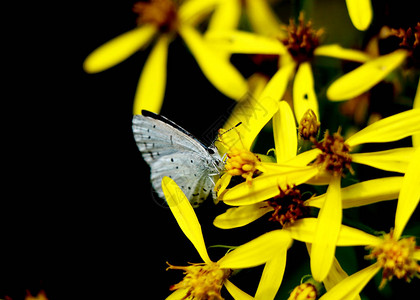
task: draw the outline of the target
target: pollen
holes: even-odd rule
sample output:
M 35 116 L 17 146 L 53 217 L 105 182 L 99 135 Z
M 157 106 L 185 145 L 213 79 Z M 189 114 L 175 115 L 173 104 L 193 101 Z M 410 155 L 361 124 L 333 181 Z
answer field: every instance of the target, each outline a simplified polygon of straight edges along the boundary
M 313 58 L 314 50 L 319 46 L 320 42 L 320 38 L 325 30 L 321 29 L 317 30 L 313 29 L 311 20 L 305 23 L 303 12 L 301 12 L 298 19 L 298 24 L 295 24 L 295 20 L 291 19 L 289 25 L 286 29 L 288 36 L 286 39 L 282 40 L 283 43 L 287 48 L 289 52 L 295 60 L 299 63 L 311 60 Z
M 328 130 L 325 133 L 323 141 L 317 142 L 314 138 L 313 140 L 315 147 L 319 148 L 322 152 L 317 158 L 313 165 L 318 166 L 321 170 L 325 170 L 335 176 L 344 176 L 347 169 L 352 175 L 354 172 L 351 166 L 352 158 L 349 152 L 350 148 L 345 142 L 343 138 L 340 133 L 340 129 L 331 136 Z
M 161 32 L 171 32 L 175 30 L 177 26 L 178 21 L 177 12 L 177 8 L 174 2 L 170 0 L 151 0 L 148 2 L 139 2 L 135 3 L 133 7 L 133 11 L 139 15 L 137 21 L 138 25 L 147 24 L 152 24 L 158 27 Z
M 257 168 L 260 163 L 259 159 L 256 155 L 249 151 L 244 149 L 234 147 L 229 150 L 227 154 L 228 159 L 225 166 L 227 173 L 233 176 L 241 176 L 246 179 L 247 183 L 251 183 L 253 176 L 259 172 Z
M 283 190 L 279 188 L 280 193 L 272 199 L 267 201 L 268 205 L 274 208 L 272 215 L 269 220 L 270 221 L 277 222 L 284 226 L 287 224 L 292 224 L 299 218 L 300 218 L 308 213 L 308 207 L 304 205 L 304 201 L 302 200 L 302 196 L 300 190 L 294 187 L 287 187 L 287 189 Z
M 301 120 L 299 124 L 298 133 L 299 131 L 299 136 L 304 140 L 309 140 L 314 138 L 316 139 L 318 135 L 318 132 L 320 127 L 320 123 L 317 118 L 313 110 L 309 109 L 310 110 L 306 111 Z
M 183 299 L 194 299 L 223 300 L 220 291 L 225 280 L 231 275 L 231 269 L 221 269 L 217 263 L 210 262 L 212 263 L 200 264 L 192 264 L 189 266 L 174 266 L 167 263 L 170 266 L 166 269 L 174 269 L 183 270 L 185 275 L 182 281 L 170 287 L 171 292 L 178 289 L 183 289 L 187 290 L 187 296 Z
M 376 259 L 382 268 L 383 269 L 382 278 L 379 288 L 383 288 L 389 280 L 390 281 L 395 276 L 399 279 L 404 279 L 409 283 L 414 276 L 420 277 L 420 267 L 414 257 L 414 253 L 417 248 L 415 241 L 415 237 L 403 238 L 397 241 L 392 236 L 392 232 L 385 235 L 382 243 L 376 246 L 368 246 L 367 248 L 371 251 L 369 255 L 365 256 L 366 259 Z

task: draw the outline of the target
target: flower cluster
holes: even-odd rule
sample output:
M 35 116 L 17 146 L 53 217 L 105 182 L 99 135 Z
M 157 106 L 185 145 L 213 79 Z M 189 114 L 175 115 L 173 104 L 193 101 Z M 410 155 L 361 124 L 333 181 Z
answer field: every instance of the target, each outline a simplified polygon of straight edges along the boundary
M 302 242 L 306 245 L 309 274 L 301 274 L 302 282 L 294 282 L 295 290 L 285 291 L 290 299 L 360 299 L 359 295 L 374 276 L 381 271 L 381 281 L 376 286 L 379 294 L 394 278 L 410 283 L 420 278 L 420 227 L 408 224 L 420 200 L 420 75 L 419 52 L 420 26 L 418 20 L 406 27 L 391 28 L 372 17 L 386 10 L 374 11 L 370 1 L 343 1 L 354 31 L 370 41 L 369 46 L 351 50 L 336 43 L 325 44 L 330 28 L 317 28 L 308 8 L 291 17 L 288 25 L 280 21 L 278 7 L 270 0 L 149 0 L 135 4 L 133 10 L 138 16 L 137 27 L 109 41 L 92 52 L 83 63 L 87 73 L 95 73 L 108 69 L 152 44 L 149 56 L 142 70 L 136 92 L 133 111 L 138 115 L 143 109 L 159 113 L 164 102 L 167 72 L 166 67 L 169 45 L 175 38 L 181 37 L 203 73 L 214 87 L 236 102 L 215 143 L 225 166 L 214 185 L 215 202 L 223 213 L 214 216 L 213 224 L 200 223 L 194 210 L 176 182 L 163 176 L 162 189 L 168 204 L 181 229 L 197 250 L 203 262 L 180 266 L 169 265 L 168 270 L 183 270 L 184 279 L 168 288 L 172 292 L 167 299 L 224 299 L 230 295 L 235 299 L 273 299 L 282 293 L 282 282 L 289 279 L 286 271 L 287 253 L 294 250 L 294 243 Z M 210 260 L 200 226 L 214 226 L 227 232 L 231 229 L 255 225 L 261 232 L 259 237 L 235 246 L 216 261 Z M 242 290 L 241 281 L 235 282 L 237 270 L 264 266 L 254 297 Z M 374 110 L 375 92 L 384 82 L 393 88 L 394 94 L 389 96 L 398 104 L 398 111 Z M 346 259 L 337 255 L 336 247 L 345 248 L 361 247 L 365 252 L 359 265 L 373 264 L 365 268 L 345 270 Z M 271 64 L 272 74 L 257 72 L 249 77 L 241 73 L 240 59 L 233 58 L 252 57 L 254 62 Z M 393 225 L 384 232 L 382 227 L 375 228 L 375 218 L 381 218 L 381 204 L 395 202 Z M 327 57 L 337 62 L 328 66 L 329 79 L 320 76 L 319 57 Z M 373 212 L 370 223 L 357 216 Z M 383 51 L 381 40 L 387 40 L 392 47 Z M 364 32 L 369 28 L 379 31 L 373 37 Z M 257 153 L 256 149 L 264 149 L 265 153 Z M 357 214 L 346 213 L 357 209 Z

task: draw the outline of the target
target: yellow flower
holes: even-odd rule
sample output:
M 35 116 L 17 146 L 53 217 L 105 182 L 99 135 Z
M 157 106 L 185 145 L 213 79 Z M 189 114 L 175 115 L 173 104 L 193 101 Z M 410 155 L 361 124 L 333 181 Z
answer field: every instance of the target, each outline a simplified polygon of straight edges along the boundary
M 351 20 L 354 26 L 360 31 L 364 31 L 368 28 L 371 23 L 373 17 L 373 13 L 372 9 L 371 0 L 346 0 L 347 9 Z
M 223 135 L 223 143 L 218 146 L 220 153 L 227 153 L 228 158 L 227 163 L 229 165 L 230 149 L 241 150 L 243 156 L 251 157 L 256 155 L 249 151 L 257 135 L 267 122 L 274 116 L 274 136 L 276 148 L 277 163 L 263 161 L 259 162 L 254 157 L 251 171 L 256 170 L 263 173 L 255 178 L 250 177 L 255 173 L 246 172 L 244 176 L 248 178 L 248 182 L 241 184 L 230 190 L 226 191 L 225 190 L 233 174 L 225 173 L 216 185 L 216 189 L 221 200 L 230 205 L 242 205 L 253 204 L 257 202 L 247 203 L 248 199 L 241 196 L 262 196 L 264 200 L 277 195 L 279 192 L 279 187 L 283 190 L 287 188 L 289 180 L 291 184 L 297 185 L 308 180 L 318 172 L 314 169 L 305 165 L 314 158 L 309 157 L 309 160 L 302 157 L 290 164 L 286 164 L 286 161 L 296 156 L 297 144 L 296 127 L 294 123 L 294 118 L 289 106 L 285 101 L 278 102 L 265 94 L 275 87 L 268 83 L 266 88 L 258 100 L 252 97 L 238 103 L 227 122 L 225 123 L 224 128 L 234 127 L 235 122 L 242 121 L 241 125 L 235 128 L 237 132 L 229 133 Z M 231 190 L 236 190 L 238 186 L 242 186 L 244 184 L 248 185 L 253 190 L 257 190 L 258 195 L 254 195 L 247 189 L 243 190 L 246 194 L 239 196 L 233 196 L 233 202 L 229 203 L 230 199 L 232 195 Z M 271 184 L 271 189 L 265 189 L 262 187 L 267 187 L 269 181 Z M 236 198 L 242 198 L 243 202 Z M 257 155 L 258 159 L 263 156 Z M 266 172 L 270 176 L 265 176 Z
M 216 217 L 213 224 L 218 228 L 227 229 L 235 228 L 244 226 L 271 212 L 271 214 L 267 221 L 277 222 L 282 226 L 292 226 L 296 220 L 307 215 L 309 213 L 308 208 L 302 198 L 300 190 L 295 187 L 289 187 L 285 189 L 278 188 L 278 195 L 268 200 L 257 203 L 246 205 L 240 205 L 236 207 L 229 208 L 226 212 Z
M 275 100 L 282 100 L 289 82 L 295 72 L 292 91 L 295 116 L 299 123 L 303 116 L 310 108 L 319 119 L 318 103 L 314 88 L 314 82 L 312 70 L 310 62 L 314 56 L 326 56 L 361 62 L 366 62 L 371 58 L 361 51 L 345 49 L 336 44 L 326 45 L 320 46 L 320 37 L 323 31 L 321 30 L 313 30 L 311 21 L 305 24 L 303 14 L 300 14 L 298 25 L 293 22 L 287 27 L 287 37 L 283 38 L 284 34 L 279 32 L 280 39 L 262 36 L 247 32 L 243 32 L 235 30 L 221 31 L 210 31 L 206 33 L 206 38 L 216 47 L 232 53 L 260 54 L 277 55 L 281 57 L 279 70 L 273 76 L 267 85 L 268 91 L 264 91 L 264 96 L 269 97 Z M 263 98 L 262 94 L 259 98 Z
M 262 170 L 263 174 L 253 179 L 252 185 L 240 184 L 230 189 L 223 195 L 222 200 L 228 205 L 249 205 L 259 203 L 275 196 L 279 193 L 279 187 L 298 185 L 305 182 L 315 184 L 328 184 L 328 188 L 323 202 L 320 208 L 314 242 L 312 246 L 311 259 L 311 268 L 314 278 L 318 281 L 323 281 L 327 275 L 333 261 L 336 241 L 338 237 L 342 216 L 341 176 L 350 166 L 349 162 L 356 162 L 391 171 L 405 173 L 415 148 L 410 147 L 370 153 L 350 153 L 351 149 L 358 145 L 365 143 L 374 143 L 395 141 L 420 132 L 420 109 L 413 109 L 381 120 L 366 127 L 346 140 L 337 134 L 320 143 L 319 148 L 307 151 L 290 160 L 289 163 L 295 163 L 303 161 L 309 162 L 315 159 L 316 164 L 298 169 L 295 165 L 287 169 L 286 165 L 278 164 L 265 165 Z
M 325 170 L 328 170 L 330 174 L 326 178 L 330 177 L 329 184 L 325 197 L 325 201 L 320 208 L 314 242 L 312 246 L 311 259 L 311 268 L 313 275 L 316 280 L 321 281 L 326 277 L 333 260 L 335 249 L 335 241 L 337 240 L 342 217 L 342 195 L 340 186 L 341 176 L 345 170 L 349 168 L 349 161 L 370 165 L 382 169 L 395 171 L 405 173 L 410 157 L 413 152 L 413 148 L 407 148 L 383 151 L 374 153 L 354 154 L 349 153 L 350 149 L 360 144 L 365 143 L 386 142 L 400 139 L 413 134 L 420 130 L 420 110 L 410 110 L 384 119 L 369 126 L 350 137 L 345 141 L 337 137 L 328 149 L 332 154 L 326 153 L 325 148 L 314 163 L 319 163 L 318 167 L 323 167 L 320 172 L 325 174 Z M 323 177 L 321 181 L 325 180 Z
M 420 186 L 420 149 L 416 149 L 404 178 L 399 196 L 395 219 L 395 226 L 393 230 L 378 241 L 372 239 L 371 243 L 366 244 L 372 252 L 365 258 L 372 259 L 377 259 L 377 262 L 368 267 L 357 272 L 345 279 L 335 286 L 322 297 L 321 300 L 338 299 L 350 299 L 359 293 L 375 274 L 383 269 L 381 287 L 395 276 L 400 279 L 403 278 L 407 281 L 410 281 L 412 277 L 420 275 L 420 266 L 418 262 L 420 259 L 420 248 L 416 246 L 414 237 L 402 238 L 402 232 L 413 212 L 420 200 L 420 191 L 418 187 Z M 347 238 L 354 238 L 354 235 L 350 234 Z
M 168 269 L 175 269 L 184 270 L 185 279 L 169 288 L 174 291 L 167 299 L 201 299 L 221 299 L 220 290 L 223 285 L 235 299 L 254 299 L 238 288 L 228 279 L 234 269 L 243 269 L 265 264 L 262 276 L 255 295 L 255 299 L 273 299 L 281 283 L 285 267 L 287 250 L 291 245 L 291 238 L 288 232 L 277 230 L 269 232 L 247 243 L 236 248 L 214 263 L 208 255 L 200 225 L 193 209 L 187 198 L 173 180 L 165 176 L 162 180 L 162 188 L 169 206 L 181 229 L 197 250 L 204 263 L 197 263 L 182 267 L 169 265 Z
M 310 167 L 304 167 L 314 158 L 305 159 L 304 156 L 296 157 L 298 144 L 295 121 L 292 110 L 286 101 L 280 101 L 278 105 L 278 110 L 273 117 L 273 132 L 275 144 L 275 151 L 277 163 L 260 163 L 257 169 L 268 172 L 272 169 L 275 173 L 268 176 L 264 173 L 253 180 L 252 186 L 256 181 L 258 185 L 264 184 L 266 179 L 270 178 L 274 183 L 277 179 L 277 185 L 274 184 L 271 189 L 265 189 L 261 190 L 261 202 L 254 202 L 253 197 L 246 197 L 230 199 L 232 192 L 228 191 L 219 197 L 226 204 L 236 206 L 227 210 L 226 212 L 216 217 L 214 221 L 215 226 L 223 229 L 234 228 L 244 226 L 256 220 L 271 211 L 270 221 L 279 222 L 282 226 L 288 223 L 292 223 L 297 219 L 303 216 L 307 213 L 307 209 L 304 205 L 299 189 L 294 185 L 305 182 L 318 172 Z M 251 190 L 255 188 L 250 186 Z M 236 187 L 231 190 L 235 191 Z
M 210 82 L 223 93 L 232 98 L 237 99 L 241 98 L 247 91 L 247 85 L 245 80 L 239 72 L 225 59 L 220 57 L 210 49 L 199 32 L 193 27 L 206 16 L 219 4 L 220 0 L 195 0 L 185 1 L 178 7 L 173 0 L 150 0 L 150 2 L 141 2 L 134 5 L 134 10 L 139 13 L 138 27 L 123 34 L 109 41 L 92 52 L 86 59 L 84 63 L 84 70 L 89 73 L 96 73 L 107 69 L 123 61 L 137 51 L 146 47 L 155 37 L 156 41 L 144 66 L 141 74 L 136 93 L 134 105 L 134 114 L 140 114 L 143 109 L 159 113 L 163 101 L 166 83 L 166 67 L 168 48 L 169 43 L 179 34 L 183 39 L 191 51 L 201 69 Z
M 406 30 L 401 28 L 397 30 L 392 28 L 389 35 L 395 36 L 401 40 L 399 45 L 400 49 L 394 51 L 386 55 L 380 56 L 365 63 L 359 67 L 339 78 L 331 84 L 327 91 L 327 96 L 330 100 L 335 101 L 347 100 L 360 95 L 368 90 L 386 78 L 391 72 L 395 70 L 403 64 L 408 56 L 414 56 L 420 44 L 420 22 L 418 22 L 416 26 Z

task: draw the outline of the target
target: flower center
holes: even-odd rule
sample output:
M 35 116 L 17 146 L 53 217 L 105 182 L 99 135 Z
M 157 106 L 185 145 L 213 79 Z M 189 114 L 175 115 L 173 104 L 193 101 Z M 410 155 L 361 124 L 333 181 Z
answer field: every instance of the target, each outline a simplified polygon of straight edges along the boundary
M 250 183 L 254 174 L 258 172 L 257 167 L 260 163 L 259 159 L 256 155 L 249 151 L 245 149 L 235 148 L 237 147 L 232 147 L 227 154 L 228 159 L 225 166 L 227 173 L 233 176 L 241 176 L 246 179 L 247 182 Z
M 158 27 L 161 32 L 170 32 L 175 30 L 177 26 L 177 8 L 174 2 L 170 0 L 151 0 L 148 2 L 139 2 L 135 3 L 133 7 L 133 11 L 139 15 L 137 21 L 138 25 L 147 24 L 152 24 Z
M 320 127 L 320 122 L 318 121 L 316 116 L 313 110 L 309 109 L 310 110 L 306 111 L 301 120 L 299 124 L 298 132 L 300 137 L 305 140 L 309 140 L 312 138 L 317 138 L 319 129 Z
M 169 267 L 166 269 L 174 269 L 183 270 L 185 275 L 184 279 L 180 282 L 170 287 L 171 292 L 178 289 L 185 289 L 188 291 L 186 297 L 183 299 L 197 299 L 224 300 L 221 296 L 220 291 L 225 280 L 231 275 L 231 269 L 221 269 L 217 263 L 210 262 L 212 263 L 192 264 L 189 266 L 173 266 L 168 263 Z
M 366 259 L 376 259 L 383 269 L 382 280 L 379 288 L 383 288 L 387 282 L 394 276 L 400 279 L 403 278 L 409 283 L 414 276 L 419 276 L 420 272 L 420 266 L 414 258 L 413 256 L 416 249 L 415 237 L 405 238 L 401 239 L 398 241 L 393 238 L 391 233 L 385 235 L 383 243 L 376 246 L 367 246 L 371 251 L 369 255 L 365 256 Z
M 283 43 L 287 48 L 289 52 L 295 60 L 299 63 L 307 61 L 312 59 L 315 48 L 319 46 L 320 42 L 320 37 L 324 31 L 323 29 L 315 30 L 312 27 L 312 22 L 308 21 L 306 24 L 304 21 L 304 16 L 302 12 L 301 12 L 298 19 L 298 24 L 295 24 L 293 19 L 290 20 L 290 24 L 286 28 L 288 35 L 287 39 L 282 40 Z
M 267 201 L 268 205 L 274 208 L 272 215 L 269 220 L 270 221 L 279 222 L 283 226 L 288 223 L 293 224 L 295 220 L 307 214 L 308 212 L 308 207 L 304 205 L 304 201 L 300 199 L 302 198 L 300 190 L 294 187 L 288 187 L 287 189 L 283 190 L 279 188 L 280 194 L 272 199 Z
M 420 23 L 419 21 L 415 27 L 410 27 L 406 30 L 402 28 L 396 29 L 391 29 L 391 35 L 398 37 L 401 41 L 399 45 L 401 47 L 405 49 L 412 50 L 412 51 L 420 45 Z
M 341 130 L 339 128 L 338 132 L 334 133 L 333 136 L 330 135 L 328 129 L 325 133 L 323 141 L 319 143 L 319 142 L 312 138 L 312 140 L 316 147 L 323 151 L 318 156 L 314 164 L 315 165 L 328 172 L 335 176 L 339 175 L 344 176 L 344 171 L 347 170 L 352 174 L 354 173 L 351 164 L 352 159 L 350 153 L 350 147 L 345 143 L 343 138 L 340 133 Z

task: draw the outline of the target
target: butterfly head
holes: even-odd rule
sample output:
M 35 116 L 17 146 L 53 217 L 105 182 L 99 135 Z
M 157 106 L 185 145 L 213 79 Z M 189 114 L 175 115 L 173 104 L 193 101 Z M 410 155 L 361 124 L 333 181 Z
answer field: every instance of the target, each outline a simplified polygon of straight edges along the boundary
M 220 155 L 216 146 L 213 145 L 207 148 L 208 152 L 211 156 L 212 158 L 212 163 L 215 173 L 219 174 L 223 172 L 225 169 L 224 161 L 223 160 Z

